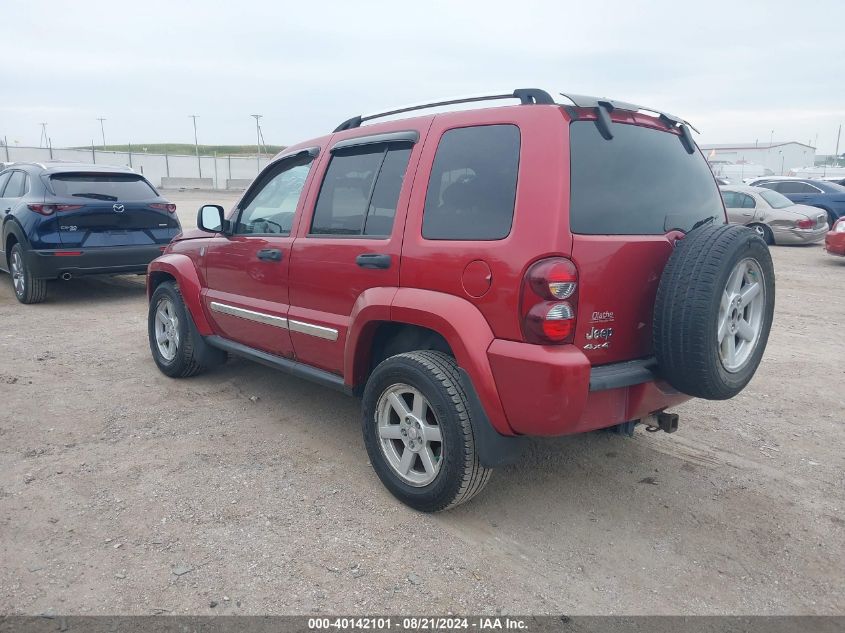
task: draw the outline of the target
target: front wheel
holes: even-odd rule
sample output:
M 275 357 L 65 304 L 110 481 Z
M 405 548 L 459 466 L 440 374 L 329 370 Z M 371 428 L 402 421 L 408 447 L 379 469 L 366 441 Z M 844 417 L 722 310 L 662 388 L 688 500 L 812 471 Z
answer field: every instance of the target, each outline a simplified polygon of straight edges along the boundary
M 226 353 L 209 346 L 196 331 L 177 285 L 169 281 L 161 284 L 156 288 L 151 298 L 148 314 L 148 331 L 150 348 L 156 364 L 163 373 L 171 377 L 191 377 L 214 365 L 224 362 L 226 358 Z
M 448 509 L 468 500 L 481 491 L 493 472 L 481 465 L 477 454 L 467 400 L 454 359 L 440 352 L 418 351 L 394 355 L 383 362 L 374 370 L 367 383 L 363 398 L 363 437 L 373 468 L 387 489 L 402 502 L 418 510 L 432 512 Z

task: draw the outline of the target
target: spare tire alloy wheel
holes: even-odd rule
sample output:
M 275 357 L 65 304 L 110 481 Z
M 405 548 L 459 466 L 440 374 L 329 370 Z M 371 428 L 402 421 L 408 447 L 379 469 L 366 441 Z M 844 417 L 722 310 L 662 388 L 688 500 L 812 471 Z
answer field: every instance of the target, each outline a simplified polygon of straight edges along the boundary
M 774 268 L 768 246 L 752 228 L 734 225 L 718 225 L 697 228 L 678 241 L 660 279 L 655 304 L 653 331 L 654 348 L 661 377 L 678 391 L 697 397 L 716 400 L 727 399 L 737 395 L 750 382 L 760 363 L 767 343 L 773 317 L 775 298 Z
M 430 484 L 437 477 L 442 459 L 442 450 L 443 446 L 440 428 L 435 415 L 428 401 L 419 390 L 404 384 L 398 384 L 391 387 L 382 394 L 377 406 L 378 431 L 381 449 L 389 465 L 400 478 L 411 486 L 420 487 Z
M 717 336 L 721 361 L 727 371 L 735 373 L 746 365 L 760 339 L 764 319 L 765 291 L 761 266 L 757 261 L 751 258 L 747 258 L 737 263 L 729 277 L 723 293 L 719 311 Z
M 177 354 L 180 340 L 179 329 L 179 319 L 172 301 L 169 297 L 163 296 L 157 302 L 154 323 L 155 339 L 158 351 L 162 358 L 169 363 L 175 359 Z

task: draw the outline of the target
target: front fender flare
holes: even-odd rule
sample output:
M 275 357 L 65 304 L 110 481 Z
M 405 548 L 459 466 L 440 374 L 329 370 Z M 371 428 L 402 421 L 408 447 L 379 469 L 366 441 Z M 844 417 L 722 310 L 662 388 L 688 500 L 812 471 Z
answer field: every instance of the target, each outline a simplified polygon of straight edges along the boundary
M 202 286 L 196 266 L 191 258 L 183 254 L 169 253 L 161 256 L 151 262 L 147 271 L 147 288 L 148 300 L 150 299 L 154 290 L 153 282 L 157 273 L 163 273 L 175 278 L 184 302 L 189 311 L 198 332 L 201 336 L 207 336 L 215 334 L 205 314 L 202 304 Z

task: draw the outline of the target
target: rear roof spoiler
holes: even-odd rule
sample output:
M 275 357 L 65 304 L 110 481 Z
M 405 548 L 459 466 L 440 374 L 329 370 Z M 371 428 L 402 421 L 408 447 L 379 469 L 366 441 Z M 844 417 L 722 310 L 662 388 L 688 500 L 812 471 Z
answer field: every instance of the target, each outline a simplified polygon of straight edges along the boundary
M 631 112 L 646 112 L 654 115 L 670 128 L 679 128 L 681 141 L 688 153 L 693 154 L 697 148 L 690 132 L 690 127 L 698 133 L 699 131 L 686 121 L 676 116 L 647 107 L 616 100 L 564 93 L 559 93 L 573 103 L 577 108 L 594 109 L 597 114 L 596 125 L 601 135 L 607 140 L 613 139 L 611 124 L 610 113 L 615 110 Z

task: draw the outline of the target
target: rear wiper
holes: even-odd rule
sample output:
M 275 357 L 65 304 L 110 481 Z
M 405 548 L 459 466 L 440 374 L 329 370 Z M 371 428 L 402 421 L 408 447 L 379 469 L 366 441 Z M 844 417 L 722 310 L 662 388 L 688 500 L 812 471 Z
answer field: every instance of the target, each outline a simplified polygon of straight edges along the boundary
M 704 218 L 694 223 L 690 229 L 684 232 L 687 234 L 696 229 L 700 227 L 704 226 L 713 222 L 716 220 L 716 216 L 709 216 L 711 217 Z
M 117 201 L 118 197 L 105 194 L 97 193 L 89 192 L 91 193 L 75 193 L 71 195 L 74 197 L 83 197 L 97 199 L 107 201 Z
M 664 231 L 667 232 L 673 230 L 682 231 L 685 235 L 696 229 L 713 222 L 717 219 L 716 216 L 712 216 L 701 219 L 694 223 L 689 229 L 685 229 L 678 225 L 674 225 L 670 224 L 675 221 L 679 222 L 685 218 L 680 214 L 667 214 L 664 223 Z

